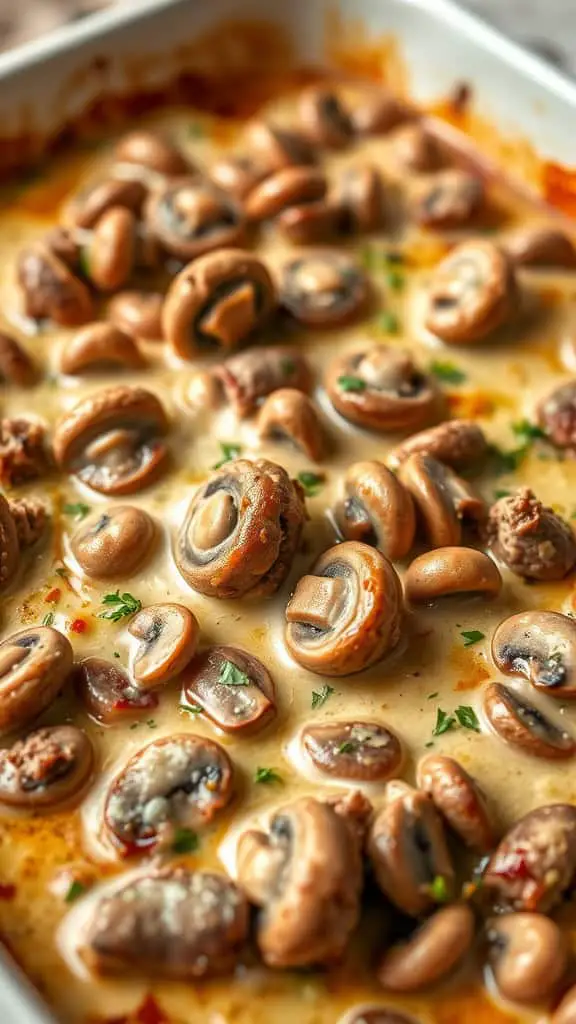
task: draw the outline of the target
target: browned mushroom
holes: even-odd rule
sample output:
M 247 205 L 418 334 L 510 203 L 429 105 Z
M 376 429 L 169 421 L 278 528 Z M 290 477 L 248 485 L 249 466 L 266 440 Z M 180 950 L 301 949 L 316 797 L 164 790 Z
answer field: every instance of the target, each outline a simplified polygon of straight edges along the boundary
M 545 433 L 548 440 L 558 448 L 571 452 L 576 452 L 576 382 L 570 381 L 557 387 L 539 403 L 537 411 L 538 423 Z
M 72 201 L 64 211 L 65 222 L 73 228 L 91 229 L 109 209 L 122 207 L 129 210 L 136 214 L 140 213 L 147 191 L 145 186 L 142 182 L 135 180 L 126 180 L 119 178 L 106 178 L 92 183 L 78 194 L 73 197 Z
M 6 749 L 0 750 L 0 803 L 36 811 L 50 808 L 76 797 L 84 789 L 92 773 L 94 762 L 94 752 L 88 736 L 73 725 L 61 725 L 42 728 L 32 732 Z
M 172 281 L 165 300 L 162 317 L 164 335 L 175 353 L 183 359 L 193 358 L 204 349 L 217 348 L 234 349 L 269 318 L 277 302 L 273 282 L 265 265 L 250 253 L 239 249 L 223 249 L 193 261 Z
M 124 164 L 131 164 L 151 170 L 158 174 L 170 177 L 187 174 L 193 169 L 179 148 L 168 138 L 158 131 L 146 130 L 135 130 L 121 137 L 114 148 L 113 155 L 116 162 Z
M 87 287 L 53 251 L 44 242 L 37 242 L 21 251 L 18 261 L 17 270 L 18 283 L 23 297 L 25 315 L 35 320 L 51 320 L 63 326 L 79 326 L 93 319 L 93 299 Z
M 349 254 L 330 250 L 320 250 L 316 252 L 291 258 L 281 267 L 279 277 L 279 302 L 297 321 L 313 327 L 330 327 L 347 323 L 357 318 L 367 303 L 369 292 L 368 280 L 364 271 Z
M 507 910 L 536 911 L 547 913 L 560 903 L 563 895 L 572 885 L 576 869 L 576 806 L 559 803 L 540 807 L 524 816 L 507 833 L 492 856 L 483 877 L 483 891 L 498 911 Z
M 419 122 L 411 122 L 397 128 L 390 136 L 390 142 L 392 146 L 392 156 L 400 171 L 423 173 L 437 171 L 445 162 L 445 156 L 438 138 Z M 461 178 L 449 179 L 445 173 L 428 179 L 425 187 L 429 188 L 432 181 L 438 189 L 442 189 L 442 199 L 430 200 L 432 206 L 441 202 L 447 202 L 447 194 L 453 191 L 458 193 L 460 197 L 460 202 L 464 202 L 462 195 L 465 190 Z M 447 182 L 452 181 L 460 183 L 457 189 L 454 184 L 451 189 Z
M 39 478 L 46 475 L 50 468 L 50 460 L 47 447 L 46 430 L 42 424 L 29 419 L 19 418 L 9 419 L 4 417 L 0 422 L 0 482 L 5 486 L 16 486 Z
M 246 143 L 257 164 L 270 173 L 288 166 L 310 164 L 314 162 L 314 151 L 310 142 L 301 132 L 279 128 L 264 121 L 255 120 L 248 123 L 246 130 Z
M 18 571 L 20 563 L 20 544 L 15 520 L 9 503 L 4 496 L 0 494 L 0 591 L 5 590 L 12 582 Z
M 5 734 L 25 726 L 49 706 L 57 696 L 72 670 L 73 652 L 69 640 L 51 626 L 27 628 L 14 633 L 0 644 L 0 734 Z
M 555 1010 L 551 1017 L 551 1024 L 573 1024 L 576 1020 L 576 985 L 570 988 Z
M 393 560 L 403 558 L 411 548 L 414 538 L 416 524 L 414 506 L 411 496 L 394 474 L 381 463 L 374 461 L 365 461 L 351 464 L 344 478 L 344 497 L 334 508 L 334 519 L 340 533 L 345 540 L 358 540 L 376 546 L 384 555 Z
M 109 834 L 125 855 L 160 845 L 169 846 L 175 841 L 178 829 L 187 828 L 195 831 L 209 824 L 231 799 L 233 788 L 233 766 L 225 750 L 214 742 L 192 734 L 174 734 L 151 743 L 136 753 L 113 781 L 107 796 L 104 817 Z
M 312 86 L 302 94 L 300 104 L 300 118 L 303 130 L 306 136 L 315 145 L 330 149 L 340 149 L 346 147 L 352 140 L 354 133 L 354 129 L 350 114 L 341 100 L 332 89 L 327 86 Z
M 428 542 L 435 548 L 458 546 L 461 542 L 463 520 L 477 526 L 485 517 L 485 504 L 466 481 L 458 476 L 447 466 L 428 455 L 414 453 L 404 461 L 399 471 L 399 479 L 411 494 L 415 504 L 419 522 Z
M 381 86 L 375 88 L 370 87 L 351 109 L 351 120 L 357 135 L 375 135 L 386 134 L 401 123 L 412 117 L 412 112 L 406 103 Z
M 211 165 L 208 172 L 211 180 L 216 187 L 230 194 L 238 201 L 244 200 L 268 173 L 267 169 L 258 163 L 249 155 L 228 155 L 221 158 Z
M 140 568 L 146 559 L 152 553 L 156 536 L 155 522 L 146 511 L 129 505 L 115 505 L 96 512 L 84 520 L 70 540 L 71 551 L 83 570 L 90 576 L 97 579 L 106 579 L 118 577 L 127 578 Z
M 412 216 L 418 224 L 429 229 L 444 230 L 459 228 L 470 225 L 478 217 L 486 202 L 485 186 L 481 177 L 474 173 L 455 168 L 439 171 L 418 181 L 412 189 L 411 202 Z M 414 152 L 411 156 L 416 159 L 419 155 Z M 424 159 L 427 155 L 422 153 L 419 158 Z
M 381 227 L 384 216 L 384 188 L 382 178 L 378 170 L 370 164 L 359 164 L 346 169 L 341 175 L 330 194 L 330 198 L 338 213 L 338 222 L 340 229 L 346 233 L 358 233 L 374 231 Z
M 326 389 L 330 400 L 337 411 L 348 420 L 362 427 L 383 432 L 416 429 L 438 416 L 441 408 L 441 398 L 434 380 L 418 369 L 408 351 L 379 344 L 369 346 L 365 344 L 335 358 L 329 367 L 326 379 Z
M 187 608 L 180 604 L 166 602 L 147 606 L 138 612 L 130 621 L 128 631 L 136 640 L 131 662 L 132 671 L 136 684 L 142 689 L 148 690 L 164 685 L 182 673 L 196 652 L 200 627 L 194 614 Z
M 574 757 L 576 753 L 576 740 L 564 727 L 551 720 L 539 706 L 530 702 L 518 692 L 500 683 L 492 683 L 484 689 L 483 700 L 483 709 L 489 724 L 501 739 L 535 757 L 550 759 L 566 759 Z
M 465 344 L 481 341 L 512 318 L 517 306 L 518 290 L 512 264 L 502 249 L 493 242 L 486 239 L 475 239 L 458 244 L 434 271 L 428 295 L 425 327 L 449 344 Z
M 292 482 L 283 468 L 267 460 L 251 461 L 240 459 L 221 467 L 194 495 L 176 538 L 175 557 L 178 569 L 188 584 L 201 593 L 222 598 L 236 598 L 241 596 L 262 597 L 275 592 L 286 577 L 298 546 L 305 518 L 305 508 L 299 487 Z
M 410 916 L 417 916 L 431 909 L 435 903 L 433 891 L 435 880 L 441 879 L 448 895 L 452 892 L 454 881 L 454 872 L 441 819 L 429 796 L 402 783 L 390 782 L 386 788 L 386 801 L 372 822 L 368 838 L 368 852 L 378 885 L 394 905 Z
M 567 269 L 573 269 L 576 265 L 576 248 L 573 241 L 562 229 L 546 226 L 535 226 L 521 229 L 509 238 L 506 242 L 506 250 L 511 259 L 518 265 L 522 266 Z
M 437 548 L 418 556 L 409 566 L 404 581 L 406 597 L 411 603 L 432 603 L 440 599 L 457 596 L 476 595 L 486 598 L 494 598 L 501 592 L 502 580 L 499 570 L 492 560 L 484 553 L 471 548 L 450 546 Z
M 551 997 L 557 989 L 568 964 L 568 951 L 566 939 L 558 925 L 542 914 L 520 912 L 494 917 L 487 922 L 486 933 L 488 961 L 499 992 L 505 999 L 522 1004 L 538 1004 Z
M 145 205 L 145 222 L 148 233 L 164 253 L 186 262 L 218 248 L 242 245 L 245 239 L 245 219 L 242 209 L 230 195 L 216 188 L 208 182 L 190 178 L 177 178 L 169 181 L 152 191 Z
M 182 866 L 164 868 L 128 880 L 122 879 L 114 890 L 99 897 L 92 907 L 90 916 L 81 938 L 80 954 L 90 968 L 100 974 L 124 975 L 135 972 L 147 977 L 151 975 L 180 980 L 192 981 L 233 971 L 248 933 L 249 909 L 244 896 L 229 879 L 222 875 L 205 872 L 193 872 Z
M 499 624 L 492 637 L 492 656 L 499 669 L 509 675 L 523 676 L 537 688 L 560 700 L 576 698 L 576 624 L 573 618 L 556 612 L 540 611 L 530 611 L 511 616 Z
M 114 296 L 111 300 L 108 309 L 110 320 L 120 329 L 137 338 L 147 341 L 157 341 L 163 339 L 162 320 L 162 311 L 164 296 L 159 292 L 131 291 L 123 291 Z
M 407 1015 L 394 1009 L 381 1006 L 364 1006 L 351 1010 L 338 1020 L 338 1024 L 420 1024 L 415 1018 Z
M 237 849 L 238 883 L 251 901 L 262 908 L 257 929 L 257 942 L 264 962 L 271 967 L 302 967 L 334 962 L 342 954 L 359 916 L 362 873 L 359 843 L 353 830 L 344 818 L 329 805 L 312 798 L 303 797 L 274 814 L 267 831 L 248 831 L 241 835 Z
M 200 653 L 187 668 L 183 682 L 183 692 L 186 702 L 201 709 L 223 731 L 233 734 L 250 732 L 267 724 L 276 713 L 274 684 L 266 667 L 254 656 L 238 648 L 226 646 L 213 646 Z
M 136 257 L 136 218 L 133 212 L 123 207 L 111 207 L 100 218 L 94 226 L 92 236 L 84 251 L 87 275 L 99 291 L 113 291 L 125 285 L 134 268 Z
M 456 969 L 471 948 L 474 937 L 475 924 L 473 911 L 468 904 L 458 904 L 439 909 L 404 942 L 389 949 L 381 960 L 377 973 L 380 984 L 389 991 L 406 993 L 416 991 L 433 985 Z
M 385 781 L 399 774 L 404 758 L 404 751 L 401 741 L 389 727 L 377 722 L 355 721 L 345 721 L 306 726 L 302 732 L 301 740 L 303 748 L 314 764 L 324 774 L 356 782 Z
M 456 420 L 445 422 L 412 435 L 391 452 L 387 459 L 390 465 L 396 468 L 412 454 L 422 454 L 430 456 L 454 469 L 471 469 L 480 466 L 488 453 L 488 444 L 482 428 L 476 423 L 470 420 Z
M 15 338 L 3 331 L 0 331 L 0 380 L 12 386 L 23 387 L 29 387 L 36 383 L 38 376 L 38 369 L 24 347 Z
M 327 441 L 323 425 L 316 407 L 312 400 L 304 393 L 294 388 L 279 388 L 266 398 L 259 412 L 257 423 L 257 430 L 260 438 L 274 440 L 287 440 L 300 450 L 312 461 L 321 462 L 326 455 Z
M 359 542 L 349 541 L 328 549 L 313 566 L 310 572 L 299 580 L 286 608 L 285 642 L 291 655 L 299 664 L 313 672 L 328 676 L 342 676 L 361 671 L 381 659 L 395 647 L 400 637 L 403 610 L 401 585 L 398 575 L 389 560 L 377 550 Z
M 214 368 L 214 375 L 223 387 L 228 401 L 232 404 L 237 415 L 243 418 L 252 414 L 263 399 L 276 390 L 287 387 L 308 393 L 312 386 L 312 372 L 306 357 L 296 348 L 289 346 L 266 346 L 265 348 L 249 350 L 232 356 Z
M 53 448 L 56 461 L 60 468 L 75 475 L 84 483 L 100 493 L 118 495 L 132 493 L 150 484 L 165 467 L 168 451 L 162 436 L 168 431 L 168 420 L 163 407 L 157 397 L 145 389 L 133 386 L 107 388 L 85 398 L 63 415 L 57 423 L 53 438 Z
M 432 753 L 424 757 L 418 765 L 417 776 L 418 787 L 428 794 L 449 826 L 469 848 L 481 853 L 486 853 L 494 847 L 496 840 L 496 831 L 484 795 L 476 782 L 454 758 L 445 755 Z
M 526 578 L 546 581 L 563 579 L 572 569 L 576 561 L 576 538 L 569 524 L 550 508 L 542 504 L 529 488 L 524 487 L 511 495 L 501 498 L 490 508 L 486 526 L 486 540 L 496 555 L 515 575 Z
M 327 189 L 327 179 L 323 171 L 309 166 L 291 166 L 282 169 L 267 177 L 253 189 L 245 199 L 244 208 L 247 215 L 251 220 L 260 221 L 274 218 L 287 208 L 315 201 L 325 197 Z
M 104 371 L 111 368 L 138 370 L 144 368 L 147 364 L 132 336 L 109 323 L 103 322 L 95 322 L 84 327 L 75 335 L 65 343 L 60 360 L 60 369 L 62 373 L 73 375 Z
M 136 717 L 148 714 L 157 707 L 158 699 L 153 693 L 141 691 L 117 664 L 98 657 L 91 657 L 82 661 L 75 672 L 76 687 L 79 697 L 89 713 L 96 721 L 109 725 L 130 721 Z

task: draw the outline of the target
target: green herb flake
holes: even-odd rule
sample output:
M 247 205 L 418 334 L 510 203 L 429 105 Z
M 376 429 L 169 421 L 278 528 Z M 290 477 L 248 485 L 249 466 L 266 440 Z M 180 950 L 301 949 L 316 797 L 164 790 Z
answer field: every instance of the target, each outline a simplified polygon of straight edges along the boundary
M 389 334 L 397 334 L 400 330 L 400 321 L 397 315 L 390 311 L 386 311 L 381 313 L 376 322 L 376 326 L 381 330 Z
M 326 684 L 321 687 L 319 691 L 312 691 L 311 700 L 311 706 L 312 710 L 315 710 L 322 706 L 335 691 L 333 687 L 327 684 Z
M 102 603 L 106 605 L 114 605 L 115 607 L 100 613 L 99 617 L 110 621 L 117 622 L 123 618 L 132 615 L 141 610 L 142 606 L 142 602 L 127 591 L 121 594 L 118 589 L 115 593 L 106 594 L 102 599 Z
M 371 245 L 364 245 L 360 252 L 360 258 L 363 265 L 367 270 L 373 270 L 375 263 L 375 252 Z
M 250 686 L 250 677 L 231 661 L 225 660 L 221 663 L 218 681 L 224 685 L 231 686 Z
M 437 875 L 428 888 L 428 891 L 432 899 L 437 903 L 446 903 L 449 901 L 450 897 L 446 880 L 443 876 Z
M 477 715 L 472 707 L 461 705 L 456 708 L 454 713 L 459 724 L 462 727 L 479 733 L 481 731 Z
M 280 367 L 281 365 L 282 374 L 287 377 L 293 376 L 296 370 L 296 365 L 293 359 L 286 357 L 281 360 Z
M 456 366 L 453 362 L 444 360 L 433 360 L 430 365 L 430 371 L 440 380 L 446 383 L 453 384 L 462 384 L 466 379 L 466 374 Z
M 342 375 L 337 380 L 339 387 L 346 392 L 355 392 L 359 393 L 364 391 L 366 388 L 366 382 L 357 376 L 351 375 Z
M 387 271 L 385 277 L 386 282 L 390 289 L 396 292 L 399 292 L 403 290 L 405 285 L 405 275 L 400 271 L 391 267 Z
M 491 459 L 493 472 L 499 475 L 510 473 L 516 471 L 529 453 L 530 445 L 526 444 L 514 449 L 506 451 L 493 444 L 489 445 L 489 454 Z
M 146 726 L 147 724 L 148 728 L 153 729 L 157 728 L 157 724 L 155 720 L 151 718 L 146 721 Z
M 44 617 L 42 621 L 42 626 L 46 626 L 49 627 L 53 625 L 54 621 L 54 612 L 48 612 Z
M 114 658 L 119 659 L 121 657 L 119 652 L 115 651 L 113 653 Z
M 437 712 L 437 716 L 435 725 L 432 731 L 432 736 L 439 736 L 451 730 L 456 725 L 456 721 L 455 717 L 442 709 L 438 707 Z
M 499 500 L 505 497 L 509 497 L 511 493 L 510 490 L 504 489 L 498 489 L 494 491 L 494 500 Z
M 399 265 L 403 265 L 405 262 L 405 257 L 403 253 L 399 251 L 395 250 L 387 250 L 384 255 L 385 264 Z
M 352 741 L 344 741 L 338 746 L 337 751 L 338 754 L 349 754 L 354 752 L 356 748 L 356 744 Z
M 68 579 L 68 570 L 64 567 L 59 567 L 55 569 L 55 574 L 64 579 Z
M 546 434 L 540 427 L 526 419 L 521 420 L 512 424 L 512 430 L 518 438 L 525 442 L 530 442 L 532 441 L 546 438 Z
M 485 634 L 480 631 L 476 630 L 471 630 L 467 631 L 463 631 L 459 634 L 464 638 L 464 647 L 468 647 L 473 645 L 477 643 L 485 638 Z
M 180 828 L 176 830 L 172 845 L 172 849 L 174 853 L 181 854 L 185 854 L 194 852 L 198 849 L 199 841 L 197 834 L 193 830 L 186 828 Z
M 71 503 L 63 505 L 63 513 L 68 516 L 71 516 L 78 520 L 85 518 L 91 512 L 91 506 L 81 502 Z
M 255 772 L 254 781 L 257 783 L 266 785 L 282 783 L 283 782 L 282 778 L 278 772 L 271 768 L 261 767 L 257 767 Z
M 202 125 L 196 122 L 192 122 L 187 128 L 187 133 L 188 137 L 193 138 L 202 138 L 204 135 L 204 130 Z
M 309 471 L 303 471 L 297 474 L 297 478 L 304 490 L 306 496 L 311 497 L 316 496 L 324 481 L 324 477 L 316 473 Z
M 426 749 L 428 749 L 434 747 L 434 743 L 433 741 L 429 741 L 424 744 L 424 745 Z
M 82 895 L 83 895 L 86 890 L 86 886 L 78 880 L 73 880 L 71 883 L 65 896 L 65 903 L 72 903 Z
M 222 455 L 221 459 L 213 465 L 212 469 L 219 469 L 228 462 L 232 461 L 240 455 L 242 451 L 242 446 L 236 443 L 219 442 L 220 448 Z
M 196 715 L 202 713 L 202 707 L 198 705 L 181 702 L 179 705 L 179 710 L 183 711 L 192 715 Z
M 430 700 L 438 697 L 440 692 L 436 691 L 429 694 L 428 693 L 427 699 Z

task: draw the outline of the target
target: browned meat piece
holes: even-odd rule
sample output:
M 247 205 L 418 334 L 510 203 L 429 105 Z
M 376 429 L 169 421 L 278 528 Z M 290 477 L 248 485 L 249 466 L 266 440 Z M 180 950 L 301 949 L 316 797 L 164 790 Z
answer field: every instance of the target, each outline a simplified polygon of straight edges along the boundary
M 17 485 L 41 477 L 49 470 L 49 460 L 46 445 L 46 430 L 41 424 L 22 418 L 3 418 L 0 425 L 0 482 L 4 485 Z
M 561 449 L 570 449 L 576 452 L 576 380 L 560 386 L 550 393 L 538 406 L 538 422 L 550 442 Z
M 239 416 L 245 417 L 251 415 L 263 399 L 277 389 L 288 387 L 306 392 L 311 389 L 312 381 L 311 369 L 304 355 L 294 348 L 286 346 L 251 349 L 229 358 L 214 369 L 214 375 L 221 381 L 228 399 L 233 405 Z
M 44 533 L 48 524 L 48 512 L 45 504 L 34 498 L 27 498 L 9 501 L 9 509 L 13 519 L 19 544 L 21 550 L 31 547 L 37 542 Z
M 501 560 L 517 575 L 525 578 L 541 580 L 555 580 L 564 578 L 576 563 L 576 537 L 568 524 L 550 508 L 543 505 L 529 488 L 521 488 L 515 494 L 502 498 L 491 507 L 486 527 L 487 542 Z

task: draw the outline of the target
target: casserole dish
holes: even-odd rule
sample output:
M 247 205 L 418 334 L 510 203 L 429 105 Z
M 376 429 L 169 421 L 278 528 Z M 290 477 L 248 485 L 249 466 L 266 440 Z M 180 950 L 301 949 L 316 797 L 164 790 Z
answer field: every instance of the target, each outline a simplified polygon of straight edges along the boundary
M 575 203 L 570 175 L 562 169 L 575 163 L 574 147 L 566 128 L 576 108 L 576 86 L 445 0 L 422 3 L 393 0 L 378 3 L 367 0 L 312 5 L 299 0 L 272 13 L 266 0 L 250 0 L 242 5 L 240 25 L 236 0 L 220 0 L 209 7 L 184 0 L 140 3 L 138 10 L 109 11 L 0 60 L 5 108 L 0 146 L 0 165 L 9 174 L 54 150 L 81 125 L 80 139 L 112 120 L 117 109 L 140 113 L 140 107 L 130 107 L 130 97 L 147 95 L 154 107 L 165 92 L 170 96 L 174 78 L 219 72 L 240 73 L 257 62 L 255 74 L 276 72 L 278 60 L 286 66 L 328 65 L 339 71 L 377 76 L 382 67 L 390 83 L 432 110 L 463 80 L 471 86 L 473 101 L 460 123 L 479 143 L 484 154 L 568 213 Z M 239 988 L 226 1013 L 201 997 L 187 1010 L 167 1010 L 193 1024 L 235 1019 L 256 1024 L 265 1019 L 282 1020 L 283 990 L 267 990 L 267 1008 L 259 1007 L 259 987 Z M 51 1018 L 24 981 L 7 963 L 0 988 L 0 1002 L 8 1021 L 50 1022 Z M 133 1012 L 139 986 L 123 991 L 120 1010 L 114 1002 L 114 1017 L 102 1015 L 103 998 L 94 1009 L 94 1021 L 113 1019 L 156 1024 L 152 1002 Z M 75 1015 L 74 1000 L 63 991 L 59 997 L 43 970 L 39 978 L 51 1002 L 58 1005 L 58 1020 L 91 1020 L 85 998 L 81 1017 Z M 317 1008 L 313 981 L 302 989 L 300 1013 L 303 1022 L 328 1019 L 326 1007 Z M 246 30 L 245 22 L 273 23 L 277 32 L 262 35 Z M 203 436 L 200 461 L 217 447 L 208 430 Z M 286 673 L 296 671 L 284 652 L 278 662 Z M 225 642 L 224 628 L 217 623 L 213 627 L 215 641 Z M 506 1019 L 482 1009 L 482 1021 Z M 198 608 L 208 617 L 208 598 L 200 597 Z M 181 480 L 182 486 L 200 481 L 193 475 Z M 428 1017 L 418 1001 L 413 1011 Z M 97 635 L 87 653 L 96 654 Z M 462 1004 L 460 1011 L 462 1021 L 470 1010 Z M 271 42 L 268 52 L 261 39 Z M 180 991 L 178 1006 L 185 1005 Z

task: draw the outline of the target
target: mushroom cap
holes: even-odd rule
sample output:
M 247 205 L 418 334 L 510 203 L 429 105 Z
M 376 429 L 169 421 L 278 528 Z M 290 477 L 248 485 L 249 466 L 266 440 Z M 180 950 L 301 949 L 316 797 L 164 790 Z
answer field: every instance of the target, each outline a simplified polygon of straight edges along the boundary
M 419 556 L 410 563 L 404 581 L 406 597 L 411 603 L 432 603 L 439 599 L 456 596 L 473 595 L 481 595 L 486 598 L 494 598 L 500 593 L 502 586 L 502 579 L 496 564 L 485 554 L 472 548 L 453 546 L 435 548 Z
M 61 355 L 60 368 L 62 373 L 73 375 L 105 369 L 111 366 L 136 370 L 144 368 L 147 363 L 132 336 L 107 322 L 94 322 L 83 327 L 77 334 L 67 341 Z
M 520 266 L 568 269 L 573 269 L 576 265 L 576 248 L 572 239 L 561 229 L 545 225 L 536 225 L 520 229 L 508 238 L 505 245 L 506 251 L 515 264 Z
M 479 174 L 458 168 L 448 168 L 418 179 L 412 189 L 411 212 L 417 223 L 425 228 L 437 230 L 457 229 L 470 224 L 481 212 L 485 204 L 486 192 L 483 180 Z M 420 146 L 420 153 L 413 145 L 411 156 L 413 160 L 422 160 L 434 158 L 429 146 Z
M 37 242 L 23 249 L 19 255 L 17 269 L 18 283 L 23 293 L 25 314 L 33 319 L 49 319 L 62 326 L 69 327 L 81 325 L 93 319 L 94 306 L 92 297 L 87 287 L 57 255 L 44 242 Z
M 354 135 L 354 127 L 348 110 L 341 99 L 334 90 L 327 85 L 315 85 L 304 91 L 301 95 L 299 105 L 300 121 L 306 137 L 310 139 L 313 144 L 330 149 L 341 149 L 345 147 L 351 142 Z
M 144 714 L 149 714 L 158 704 L 158 699 L 154 694 L 138 688 L 118 663 L 97 657 L 90 657 L 81 661 L 75 673 L 76 690 L 80 699 L 93 719 L 101 723 L 112 724 L 129 721 Z
M 94 762 L 94 752 L 91 742 L 86 734 L 73 725 L 58 725 L 38 729 L 0 752 L 0 803 L 31 810 L 51 808 L 77 795 L 86 785 L 92 773 Z
M 134 337 L 149 341 L 159 341 L 163 338 L 161 317 L 164 300 L 164 296 L 161 292 L 138 290 L 127 290 L 116 293 L 110 301 L 108 307 L 108 317 L 118 328 Z
M 488 959 L 495 982 L 500 993 L 505 999 L 522 1004 L 538 1004 L 549 998 L 557 988 L 568 964 L 568 951 L 566 937 L 556 923 L 543 914 L 520 912 L 500 915 L 488 921 L 486 927 L 486 935 L 488 946 Z
M 86 250 L 86 258 L 87 272 L 96 289 L 105 292 L 113 291 L 125 285 L 134 268 L 136 260 L 137 232 L 137 217 L 131 210 L 119 206 L 112 207 L 102 214 L 93 229 L 92 236 Z
M 278 389 L 287 387 L 308 393 L 312 387 L 312 370 L 304 354 L 293 346 L 267 346 L 263 348 L 250 349 L 231 356 L 215 367 L 213 373 L 224 389 L 226 396 L 239 416 L 243 418 L 252 414 L 263 399 Z
M 235 647 L 220 645 L 210 647 L 196 656 L 186 670 L 183 681 L 183 693 L 186 701 L 198 706 L 223 731 L 232 734 L 245 733 L 264 726 L 276 714 L 275 689 L 272 677 L 262 662 L 254 656 Z
M 376 230 L 381 226 L 385 216 L 385 191 L 381 174 L 375 166 L 368 164 L 357 164 L 345 169 L 330 192 L 330 202 L 337 208 L 340 227 L 345 231 L 367 232 Z
M 373 543 L 384 555 L 392 560 L 404 558 L 412 547 L 416 526 L 416 519 L 414 505 L 410 494 L 394 474 L 381 463 L 367 460 L 351 464 L 344 477 L 344 497 L 337 505 L 334 511 L 334 517 L 339 531 L 346 540 L 360 540 L 367 543 Z
M 257 430 L 261 438 L 279 439 L 284 438 L 291 442 L 311 460 L 317 462 L 323 461 L 327 446 L 325 432 L 317 407 L 309 396 L 297 389 L 285 387 L 274 390 L 264 401 L 258 415 Z
M 181 674 L 193 657 L 197 649 L 200 627 L 195 615 L 186 607 L 177 603 L 164 602 L 144 607 L 131 619 L 127 630 L 136 641 L 131 661 L 133 675 L 136 683 L 140 688 L 149 689 L 164 685 Z
M 357 721 L 331 722 L 306 725 L 301 734 L 302 746 L 316 767 L 324 774 L 356 782 L 384 781 L 397 775 L 401 769 L 404 758 L 404 748 L 399 738 L 389 727 L 377 722 Z
M 128 180 L 121 178 L 105 178 L 92 182 L 84 189 L 73 197 L 72 202 L 64 209 L 64 223 L 74 228 L 91 229 L 108 209 L 115 207 L 124 207 L 139 214 L 146 195 L 146 188 L 143 182 L 135 180 Z
M 488 451 L 488 444 L 482 428 L 472 420 L 451 420 L 411 435 L 389 454 L 388 462 L 395 469 L 411 455 L 416 453 L 428 455 L 454 469 L 474 467 L 481 464 Z
M 118 141 L 114 149 L 113 154 L 115 161 L 123 164 L 130 163 L 148 168 L 161 175 L 172 177 L 188 173 L 192 168 L 190 163 L 179 148 L 168 136 L 158 131 L 138 129 L 123 135 Z
M 323 171 L 309 166 L 291 166 L 279 170 L 266 177 L 251 190 L 244 202 L 244 208 L 247 216 L 251 219 L 257 221 L 273 218 L 286 208 L 302 203 L 307 203 L 323 198 L 327 190 L 327 179 Z
M 576 624 L 572 618 L 561 613 L 535 610 L 517 614 L 507 618 L 499 624 L 492 637 L 492 656 L 499 669 L 509 675 L 520 675 L 527 679 L 538 689 L 560 700 L 576 698 Z
M 417 771 L 417 786 L 431 797 L 437 809 L 451 828 L 470 849 L 485 853 L 494 847 L 496 839 L 496 831 L 483 793 L 476 782 L 457 760 L 446 755 L 430 753 L 420 761 Z
M 39 374 L 38 368 L 22 344 L 5 331 L 0 331 L 0 379 L 9 385 L 24 387 L 30 387 L 37 381 Z
M 389 949 L 384 955 L 378 968 L 378 980 L 386 990 L 394 992 L 413 992 L 434 984 L 454 970 L 468 952 L 473 942 L 475 927 L 474 913 L 468 904 L 461 903 L 439 909 L 404 942 Z
M 49 626 L 39 626 L 15 632 L 0 644 L 0 735 L 11 732 L 26 725 L 49 706 L 57 695 L 71 672 L 73 661 L 73 651 L 69 640 L 61 633 Z
M 278 279 L 279 302 L 297 321 L 312 327 L 331 327 L 354 321 L 366 306 L 369 295 L 369 281 L 363 269 L 350 254 L 329 249 L 317 249 L 291 257 L 280 268 Z
M 155 521 L 144 509 L 129 505 L 111 505 L 100 509 L 87 517 L 76 530 L 70 541 L 71 551 L 85 573 L 95 579 L 127 578 L 140 568 L 153 551 L 157 532 Z
M 501 739 L 533 756 L 548 759 L 570 759 L 576 754 L 576 740 L 572 734 L 566 730 L 563 723 L 553 721 L 539 706 L 515 690 L 500 683 L 492 683 L 485 688 L 483 695 L 483 709 L 489 724 Z
M 467 519 L 478 523 L 485 518 L 486 510 L 485 503 L 474 491 L 467 481 L 459 477 L 447 466 L 428 455 L 417 453 L 409 456 L 402 464 L 398 474 L 400 480 L 410 493 L 415 503 L 418 519 L 428 541 L 433 548 L 453 548 L 460 545 L 462 537 L 462 520 Z
M 165 253 L 182 261 L 190 261 L 208 253 L 226 247 L 242 245 L 245 240 L 245 218 L 241 206 L 228 194 L 215 187 L 210 182 L 193 177 L 170 178 L 152 190 L 145 204 L 144 215 L 146 226 L 149 234 Z

